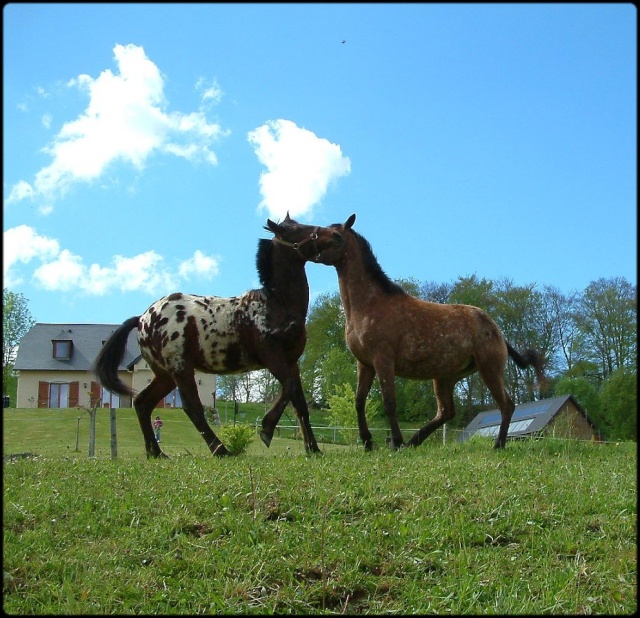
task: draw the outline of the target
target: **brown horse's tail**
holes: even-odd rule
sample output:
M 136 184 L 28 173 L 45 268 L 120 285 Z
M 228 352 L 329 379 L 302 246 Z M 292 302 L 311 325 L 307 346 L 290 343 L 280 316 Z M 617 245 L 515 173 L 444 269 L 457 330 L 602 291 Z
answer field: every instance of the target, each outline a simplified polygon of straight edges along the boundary
M 99 353 L 94 364 L 94 371 L 100 383 L 108 390 L 113 393 L 132 396 L 134 391 L 122 382 L 118 374 L 118 368 L 124 356 L 129 333 L 138 323 L 139 317 L 135 316 L 128 319 L 117 329 L 105 343 Z
M 509 343 L 505 341 L 509 354 L 519 368 L 524 369 L 530 366 L 533 366 L 537 379 L 539 388 L 545 388 L 547 384 L 547 378 L 544 372 L 544 360 L 542 355 L 534 349 L 526 349 L 523 353 L 518 353 Z

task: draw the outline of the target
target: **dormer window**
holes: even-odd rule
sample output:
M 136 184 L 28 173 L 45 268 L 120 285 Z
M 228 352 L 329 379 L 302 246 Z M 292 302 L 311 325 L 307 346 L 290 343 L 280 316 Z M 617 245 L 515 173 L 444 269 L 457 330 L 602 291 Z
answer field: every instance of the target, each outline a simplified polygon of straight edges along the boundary
M 72 351 L 72 340 L 52 340 L 53 348 L 53 358 L 59 360 L 70 360 Z

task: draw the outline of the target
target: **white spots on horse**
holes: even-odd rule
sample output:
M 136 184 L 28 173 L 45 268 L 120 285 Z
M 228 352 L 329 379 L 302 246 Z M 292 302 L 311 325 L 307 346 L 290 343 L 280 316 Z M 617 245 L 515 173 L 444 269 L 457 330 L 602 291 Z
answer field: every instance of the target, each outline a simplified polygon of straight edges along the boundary
M 263 337 L 267 332 L 266 297 L 252 293 L 229 298 L 174 293 L 155 302 L 140 318 L 139 335 L 139 344 L 142 356 L 152 368 L 156 367 L 171 373 L 180 372 L 188 361 L 204 371 L 214 372 L 227 370 L 232 355 L 234 363 L 251 365 L 251 361 L 246 357 L 239 333 L 244 329 L 255 328 Z

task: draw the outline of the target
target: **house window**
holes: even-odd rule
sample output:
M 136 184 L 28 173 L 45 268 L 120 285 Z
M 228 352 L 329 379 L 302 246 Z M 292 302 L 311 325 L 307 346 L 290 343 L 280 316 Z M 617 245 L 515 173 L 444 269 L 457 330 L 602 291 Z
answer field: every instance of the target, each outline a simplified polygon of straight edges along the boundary
M 53 340 L 53 358 L 60 360 L 69 360 L 71 357 L 72 341 L 68 340 Z
M 103 387 L 102 390 L 102 406 L 106 408 L 120 408 L 120 397 L 116 394 L 112 393 Z
M 67 408 L 69 405 L 69 384 L 65 383 L 51 383 L 50 385 L 49 408 Z

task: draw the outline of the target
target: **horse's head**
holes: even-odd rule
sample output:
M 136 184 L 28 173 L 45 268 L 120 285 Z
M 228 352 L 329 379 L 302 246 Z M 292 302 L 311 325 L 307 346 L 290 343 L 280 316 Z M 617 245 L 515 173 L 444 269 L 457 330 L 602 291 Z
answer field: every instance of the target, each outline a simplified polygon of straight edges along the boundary
M 272 232 L 275 236 L 273 240 L 277 243 L 293 249 L 302 259 L 326 263 L 321 259 L 327 251 L 335 249 L 343 244 L 343 239 L 341 233 L 333 227 L 324 227 L 301 224 L 291 219 L 288 213 L 282 223 L 276 223 L 268 219 L 264 229 Z
M 356 218 L 356 214 L 352 214 L 346 221 L 344 224 L 333 224 L 327 228 L 340 236 L 342 241 L 326 249 L 318 255 L 315 261 L 327 265 L 336 265 L 342 258 L 346 252 L 347 244 L 347 238 L 354 223 Z

